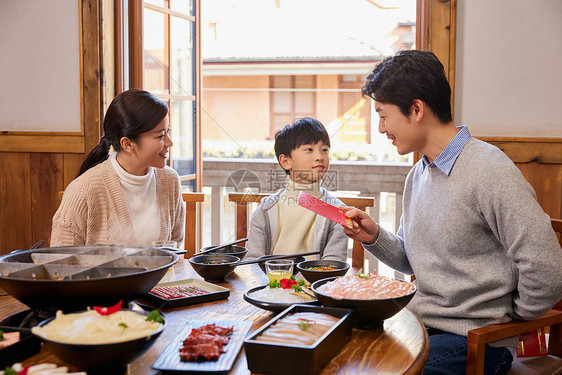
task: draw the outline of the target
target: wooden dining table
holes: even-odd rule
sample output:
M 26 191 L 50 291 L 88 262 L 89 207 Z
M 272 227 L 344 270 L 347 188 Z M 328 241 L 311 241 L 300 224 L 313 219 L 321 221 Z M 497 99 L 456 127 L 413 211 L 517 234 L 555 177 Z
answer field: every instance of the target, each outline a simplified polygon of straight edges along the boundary
M 383 328 L 368 330 L 353 329 L 351 338 L 321 371 L 317 375 L 339 374 L 421 374 L 429 353 L 429 341 L 426 330 L 420 320 L 405 307 L 396 315 L 384 321 Z M 165 330 L 148 351 L 128 366 L 128 374 L 140 375 L 160 373 L 150 368 L 160 355 L 189 321 L 202 320 L 227 321 L 252 321 L 253 325 L 249 334 L 255 331 L 275 316 L 272 312 L 261 309 L 245 301 L 243 297 L 245 290 L 267 283 L 267 277 L 256 264 L 237 267 L 231 275 L 227 277 L 225 282 L 216 284 L 231 289 L 228 299 L 162 310 L 167 320 L 167 325 Z M 195 278 L 202 279 L 195 272 L 187 260 L 181 258 L 166 274 L 161 282 Z M 11 315 L 29 308 L 9 295 L 1 295 L 0 300 L 0 321 Z M 23 361 L 24 366 L 42 363 L 52 363 L 69 366 L 42 346 L 39 353 Z M 250 374 L 243 346 L 229 374 L 244 375 Z M 149 302 L 139 299 L 138 304 L 150 305 Z

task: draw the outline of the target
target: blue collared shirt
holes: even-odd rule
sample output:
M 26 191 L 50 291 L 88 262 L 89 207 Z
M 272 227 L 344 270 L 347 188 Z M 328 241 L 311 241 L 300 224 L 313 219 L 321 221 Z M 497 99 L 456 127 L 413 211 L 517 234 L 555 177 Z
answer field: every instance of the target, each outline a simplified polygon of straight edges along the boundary
M 466 144 L 471 139 L 471 134 L 466 126 L 460 126 L 458 132 L 455 136 L 434 161 L 430 164 L 425 154 L 422 158 L 422 165 L 424 172 L 426 167 L 430 167 L 434 166 L 448 176 L 450 173 L 454 164 L 460 153 Z

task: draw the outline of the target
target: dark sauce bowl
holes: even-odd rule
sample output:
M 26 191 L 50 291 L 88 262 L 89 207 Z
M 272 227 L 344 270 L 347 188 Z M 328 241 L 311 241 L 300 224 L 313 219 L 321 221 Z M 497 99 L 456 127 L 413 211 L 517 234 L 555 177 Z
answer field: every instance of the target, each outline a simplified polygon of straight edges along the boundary
M 208 255 L 218 254 L 222 255 L 232 255 L 238 257 L 239 257 L 241 261 L 246 255 L 248 251 L 246 247 L 245 247 L 233 245 L 227 247 L 211 251 L 205 254 Z M 202 252 L 212 247 L 205 247 L 201 249 L 201 253 Z
M 331 260 L 311 260 L 298 263 L 296 267 L 307 281 L 311 283 L 326 278 L 345 275 L 348 271 L 351 265 L 343 261 Z M 336 269 L 334 270 L 326 271 L 314 270 L 308 268 L 314 268 L 316 267 L 331 267 Z
M 200 255 L 190 258 L 189 261 L 194 270 L 206 281 L 211 282 L 224 282 L 225 278 L 229 276 L 234 270 L 240 259 L 239 257 L 231 255 L 222 255 L 218 254 L 214 255 Z

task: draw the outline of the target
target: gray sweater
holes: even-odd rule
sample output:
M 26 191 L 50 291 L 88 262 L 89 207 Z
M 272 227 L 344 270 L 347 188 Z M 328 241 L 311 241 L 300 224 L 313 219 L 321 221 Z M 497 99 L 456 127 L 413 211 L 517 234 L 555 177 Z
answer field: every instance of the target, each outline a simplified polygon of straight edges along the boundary
M 427 326 L 466 336 L 468 330 L 492 324 L 507 322 L 512 319 L 530 320 L 542 315 L 562 298 L 562 252 L 548 217 L 537 203 L 534 191 L 511 160 L 497 148 L 484 142 L 471 138 L 461 152 L 448 177 L 436 167 L 427 167 L 423 171 L 421 159 L 411 170 L 406 180 L 403 199 L 403 214 L 400 227 L 396 235 L 382 229 L 375 243 L 364 247 L 386 264 L 404 273 L 416 275 L 417 293 L 407 307 L 419 316 Z M 502 344 L 515 345 L 513 339 Z
M 263 198 L 258 207 L 251 217 L 247 244 L 248 252 L 245 259 L 252 260 L 264 255 L 270 255 L 277 239 L 278 223 L 278 205 L 280 196 L 285 189 L 282 189 L 273 195 Z M 321 251 L 321 258 L 324 259 L 346 261 L 348 244 L 348 237 L 344 234 L 342 226 L 327 219 L 319 215 L 316 215 L 313 231 L 314 237 L 314 251 Z M 332 196 L 325 188 L 321 188 L 323 196 L 321 200 L 336 206 L 345 206 L 340 200 Z

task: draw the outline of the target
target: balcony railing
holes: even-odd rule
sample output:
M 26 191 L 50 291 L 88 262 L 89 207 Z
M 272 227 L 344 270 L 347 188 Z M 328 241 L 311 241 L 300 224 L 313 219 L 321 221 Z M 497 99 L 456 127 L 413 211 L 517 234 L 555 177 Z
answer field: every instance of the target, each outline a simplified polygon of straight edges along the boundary
M 235 239 L 235 204 L 228 201 L 228 192 L 260 189 L 260 193 L 274 193 L 284 180 L 284 172 L 276 161 L 267 159 L 231 159 L 203 158 L 203 175 L 206 197 L 202 207 L 202 246 L 224 243 Z M 405 164 L 373 164 L 358 162 L 332 161 L 328 174 L 324 179 L 324 187 L 338 195 L 375 197 L 375 207 L 369 209 L 369 213 L 380 225 L 389 230 L 394 231 L 398 228 L 402 210 L 402 195 L 405 179 L 412 166 Z M 368 253 L 365 253 L 366 269 L 382 271 L 385 266 L 379 265 L 377 260 Z M 255 204 L 250 210 L 255 209 Z

